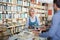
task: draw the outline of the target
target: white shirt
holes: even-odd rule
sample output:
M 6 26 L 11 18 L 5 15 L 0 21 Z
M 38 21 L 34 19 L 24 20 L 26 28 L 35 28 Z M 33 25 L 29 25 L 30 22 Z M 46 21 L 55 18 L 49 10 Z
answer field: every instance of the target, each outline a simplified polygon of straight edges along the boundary
M 35 22 L 36 18 L 35 19 L 36 16 L 32 17 L 34 18 L 30 17 L 31 22 Z M 26 27 L 30 26 L 29 25 L 29 17 L 27 18 Z M 37 16 L 37 21 L 38 25 L 40 25 L 40 20 Z

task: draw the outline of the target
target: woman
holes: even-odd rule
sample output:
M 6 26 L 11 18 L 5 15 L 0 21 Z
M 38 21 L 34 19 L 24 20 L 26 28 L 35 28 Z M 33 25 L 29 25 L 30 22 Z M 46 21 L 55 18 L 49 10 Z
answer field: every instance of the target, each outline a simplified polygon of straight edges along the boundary
M 33 12 L 35 12 L 33 8 L 32 7 L 29 11 L 29 17 L 27 19 L 26 27 L 32 28 L 33 30 L 34 26 L 39 26 L 40 25 L 40 21 L 38 17 L 34 15 L 36 14 Z

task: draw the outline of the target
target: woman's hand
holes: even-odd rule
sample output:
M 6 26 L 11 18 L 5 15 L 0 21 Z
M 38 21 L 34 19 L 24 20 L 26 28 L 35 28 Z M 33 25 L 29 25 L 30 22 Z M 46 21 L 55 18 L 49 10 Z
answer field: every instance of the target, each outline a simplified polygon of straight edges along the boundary
M 38 32 L 40 31 L 34 30 L 32 31 L 35 36 L 39 36 L 40 33 Z

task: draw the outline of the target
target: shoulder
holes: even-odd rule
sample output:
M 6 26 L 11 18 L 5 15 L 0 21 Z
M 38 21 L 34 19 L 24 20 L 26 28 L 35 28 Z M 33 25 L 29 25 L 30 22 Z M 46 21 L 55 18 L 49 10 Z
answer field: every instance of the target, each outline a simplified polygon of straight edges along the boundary
M 53 14 L 53 19 L 56 20 L 60 20 L 60 16 L 57 12 L 54 16 Z

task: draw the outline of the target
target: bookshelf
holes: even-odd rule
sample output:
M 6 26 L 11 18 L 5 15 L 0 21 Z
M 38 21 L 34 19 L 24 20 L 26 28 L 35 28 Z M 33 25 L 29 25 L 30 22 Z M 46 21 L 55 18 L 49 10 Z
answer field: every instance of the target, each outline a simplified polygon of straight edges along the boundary
M 29 14 L 29 10 L 30 8 L 34 8 L 36 13 L 36 17 L 37 16 L 40 18 L 41 22 L 41 23 L 45 25 L 46 20 L 47 22 L 48 14 L 48 10 L 52 10 L 52 4 L 39 2 L 36 0 L 0 0 L 0 20 L 2 23 L 11 23 L 15 22 L 20 24 L 21 25 L 25 25 L 26 23 L 26 19 L 29 15 L 27 14 Z M 51 15 L 53 14 L 51 14 L 49 17 L 51 16 L 52 17 Z M 3 16 L 2 17 L 2 15 L 3 15 Z M 6 21 L 7 21 L 8 22 L 6 22 Z

